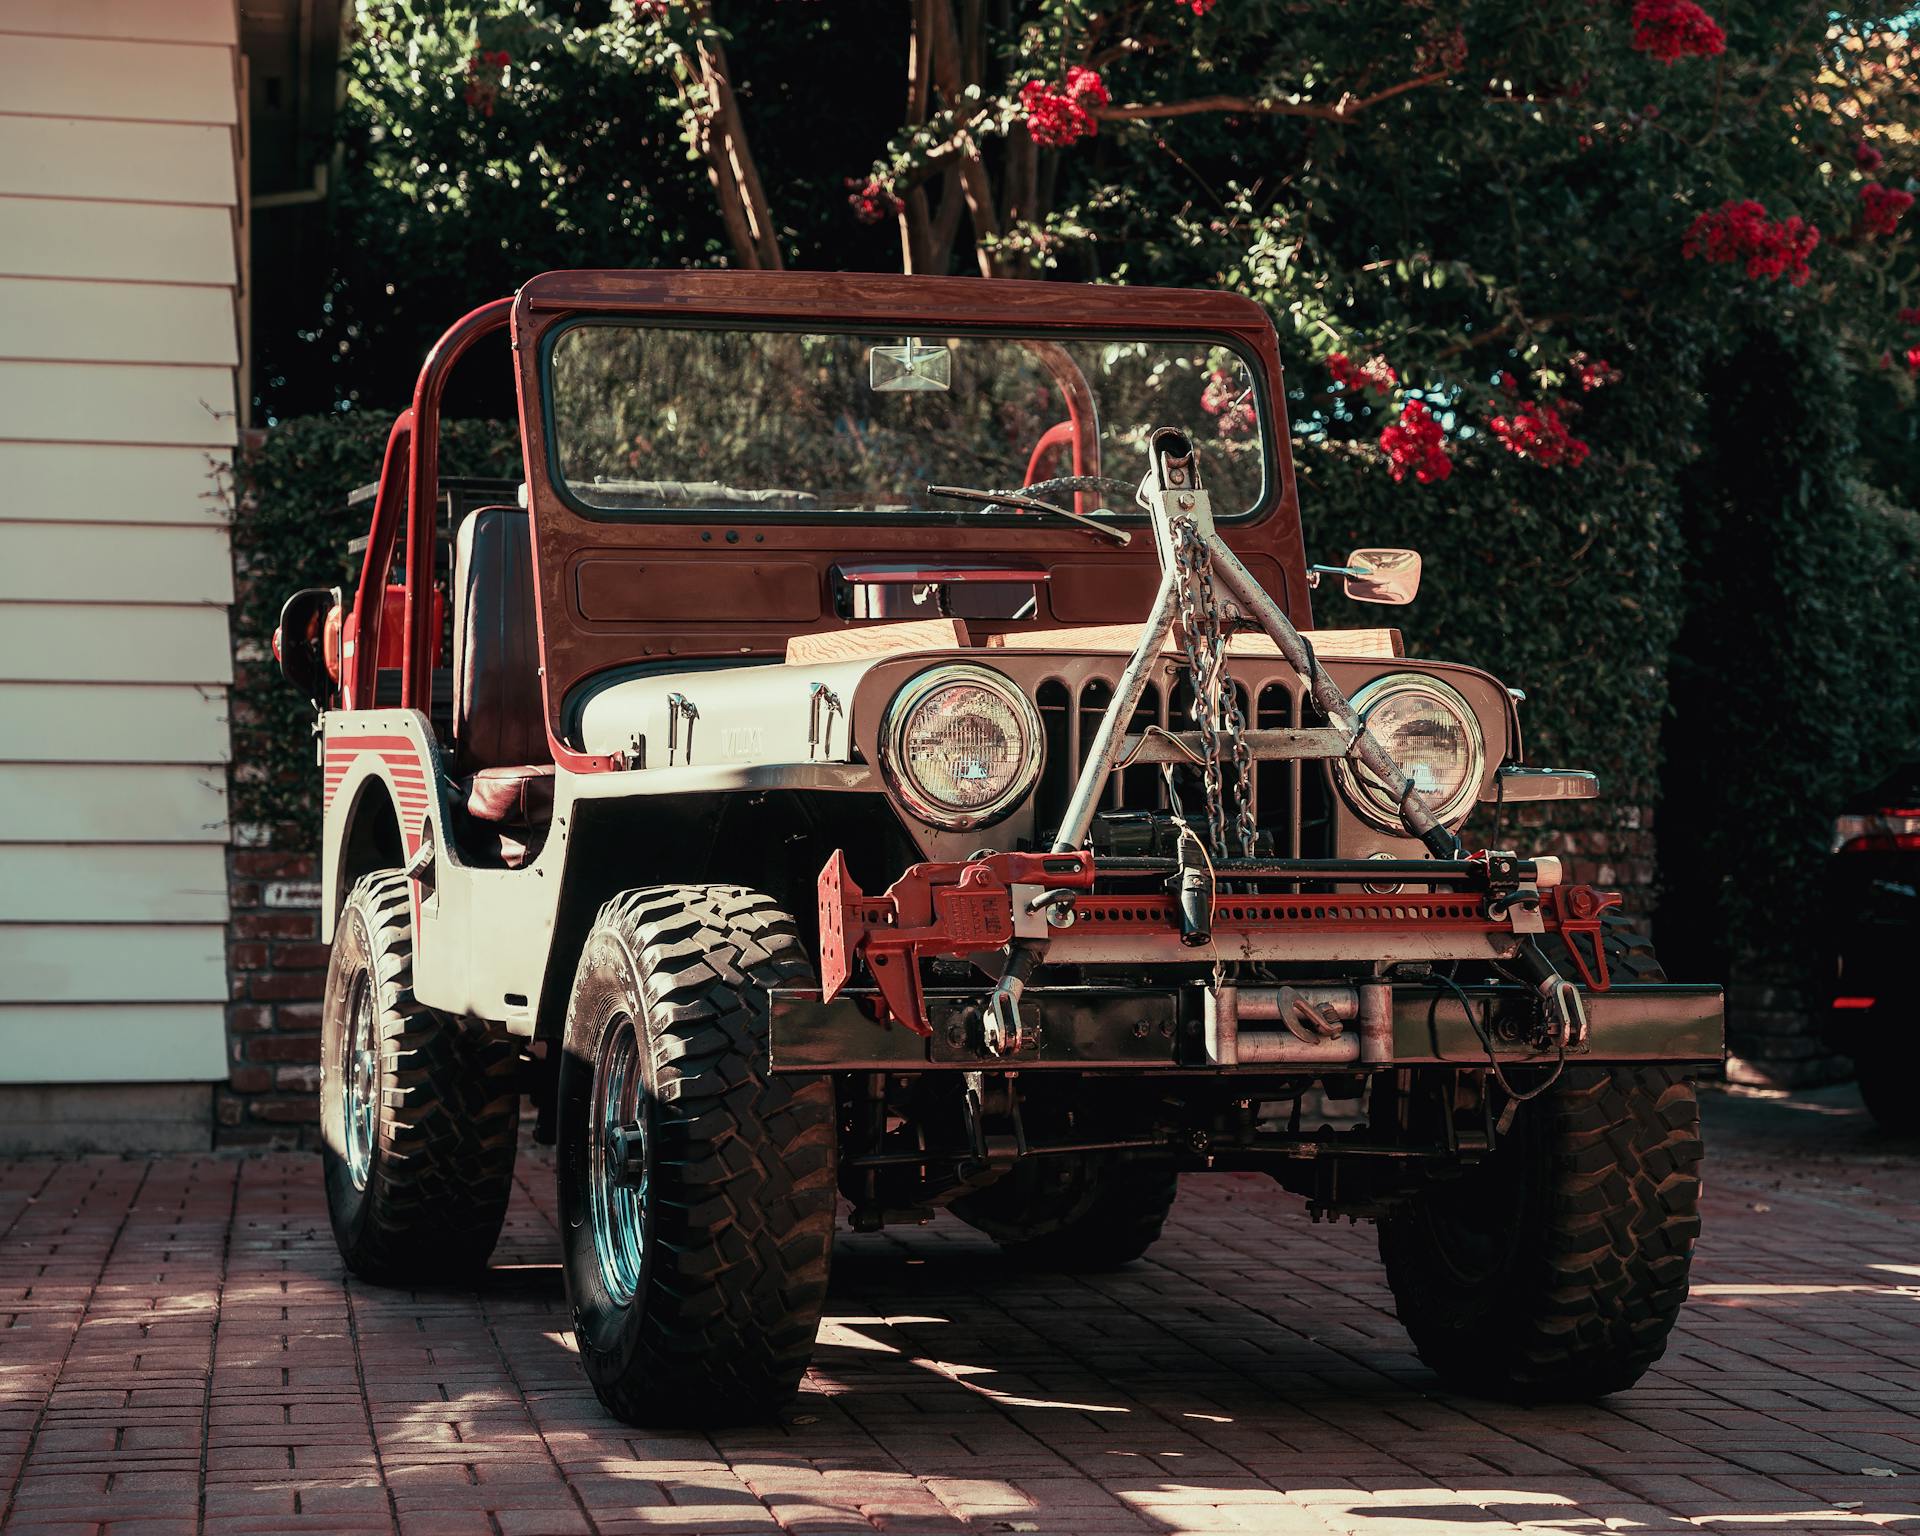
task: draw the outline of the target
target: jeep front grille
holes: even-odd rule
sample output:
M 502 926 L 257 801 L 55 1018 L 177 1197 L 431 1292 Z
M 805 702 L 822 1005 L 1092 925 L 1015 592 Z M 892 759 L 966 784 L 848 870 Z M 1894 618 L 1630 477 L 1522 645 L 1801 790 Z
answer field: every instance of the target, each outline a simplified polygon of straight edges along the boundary
M 1046 764 L 1035 789 L 1036 829 L 1048 840 L 1064 815 L 1076 779 L 1113 694 L 1113 678 L 1098 676 L 1078 679 L 1056 676 L 1041 680 L 1034 694 L 1046 737 Z M 1331 790 L 1323 763 L 1294 760 L 1260 762 L 1254 766 L 1253 807 L 1256 824 L 1269 839 L 1275 856 L 1315 857 L 1331 855 Z M 1244 714 L 1252 729 L 1286 729 L 1298 723 L 1299 684 L 1289 675 L 1258 675 L 1243 666 L 1234 676 Z M 1176 731 L 1193 729 L 1191 687 L 1182 670 L 1176 682 L 1149 682 L 1127 730 L 1135 734 L 1152 724 Z M 1157 765 L 1138 765 L 1112 773 L 1101 805 L 1104 810 L 1170 810 L 1165 782 Z M 1205 803 L 1199 770 L 1181 766 L 1174 773 L 1181 804 L 1189 816 L 1202 817 Z M 1229 767 L 1225 777 L 1229 818 L 1232 812 L 1232 775 Z

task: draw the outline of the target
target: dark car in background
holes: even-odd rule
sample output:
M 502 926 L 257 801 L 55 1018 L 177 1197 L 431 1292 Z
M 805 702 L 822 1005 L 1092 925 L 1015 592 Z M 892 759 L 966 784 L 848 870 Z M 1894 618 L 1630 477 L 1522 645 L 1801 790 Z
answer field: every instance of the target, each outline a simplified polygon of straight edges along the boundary
M 1833 1047 L 1854 1058 L 1868 1111 L 1885 1130 L 1904 1135 L 1920 1135 L 1920 1097 L 1914 1079 L 1920 1068 L 1920 969 L 1916 968 L 1915 944 L 1920 944 L 1920 761 L 1904 764 L 1875 787 L 1851 801 L 1835 820 L 1825 908 L 1830 926 L 1831 978 L 1827 1031 Z

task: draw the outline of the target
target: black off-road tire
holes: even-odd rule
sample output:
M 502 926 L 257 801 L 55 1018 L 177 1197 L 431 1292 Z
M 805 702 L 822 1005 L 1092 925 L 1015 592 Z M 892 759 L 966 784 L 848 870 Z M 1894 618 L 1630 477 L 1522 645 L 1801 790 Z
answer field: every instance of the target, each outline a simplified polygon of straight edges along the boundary
M 376 1284 L 406 1286 L 470 1280 L 484 1268 L 498 1239 L 512 1191 L 521 1095 L 519 1044 L 478 1024 L 447 1017 L 417 1002 L 413 992 L 410 881 L 398 870 L 363 876 L 350 893 L 337 920 L 323 1002 L 321 1098 L 322 1156 L 331 1225 L 342 1257 L 355 1274 Z M 344 1078 L 358 976 L 370 990 L 378 1088 L 365 1185 L 356 1185 L 346 1152 Z
M 766 896 L 739 886 L 656 886 L 622 893 L 603 906 L 584 946 L 570 1004 L 559 1084 L 559 1195 L 566 1281 L 583 1367 L 602 1404 L 628 1423 L 701 1426 L 762 1420 L 793 1395 L 809 1362 L 826 1296 L 837 1195 L 834 1100 L 828 1079 L 770 1074 L 768 987 L 812 984 L 812 966 L 793 919 Z M 644 1194 L 639 1196 L 638 1269 L 630 1298 L 614 1290 L 596 1244 L 592 1169 L 601 1141 L 595 1129 L 595 1066 L 631 1038 L 639 1075 L 638 1104 L 647 1129 Z
M 1686 1293 L 1699 1225 L 1699 1102 L 1691 1084 L 1675 1069 L 1569 1066 L 1549 1091 L 1523 1105 L 1488 1163 L 1434 1187 L 1380 1224 L 1380 1253 L 1401 1319 L 1420 1357 L 1451 1386 L 1489 1396 L 1527 1400 L 1588 1400 L 1631 1387 L 1662 1354 Z M 1615 913 L 1600 933 L 1612 981 L 1647 983 L 1668 979 L 1643 930 Z
M 1546 1095 L 1521 1106 L 1515 1124 L 1488 1163 L 1453 1182 L 1434 1186 L 1380 1225 L 1380 1248 L 1400 1317 L 1421 1356 L 1448 1384 L 1474 1393 L 1525 1400 L 1587 1400 L 1628 1388 L 1660 1357 L 1687 1291 L 1693 1245 L 1698 1234 L 1701 1145 L 1696 1092 L 1677 1073 L 1658 1067 L 1572 1067 Z
M 1038 1269 L 1087 1273 L 1116 1269 L 1140 1259 L 1160 1237 L 1177 1195 L 1177 1174 L 1172 1168 L 1149 1163 L 1119 1163 L 1061 1156 L 1036 1158 L 1018 1167 L 991 1186 L 952 1202 L 952 1213 L 996 1240 L 1017 1262 Z
M 1550 1090 L 1518 1107 L 1514 1125 L 1486 1164 L 1428 1190 L 1380 1224 L 1380 1247 L 1397 1310 L 1421 1358 L 1451 1385 L 1471 1392 L 1520 1400 L 1588 1400 L 1631 1387 L 1661 1355 L 1687 1292 L 1693 1246 L 1699 1231 L 1701 1139 L 1696 1092 L 1680 1072 L 1657 1066 L 1568 1066 Z M 1611 978 L 1620 982 L 1659 982 L 1666 978 L 1647 939 L 1630 920 L 1609 917 L 1603 935 Z

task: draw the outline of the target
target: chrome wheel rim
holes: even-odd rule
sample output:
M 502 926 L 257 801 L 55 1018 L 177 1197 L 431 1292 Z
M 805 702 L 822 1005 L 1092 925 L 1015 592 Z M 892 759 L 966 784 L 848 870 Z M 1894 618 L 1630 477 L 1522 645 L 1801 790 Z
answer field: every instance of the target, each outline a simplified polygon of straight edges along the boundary
M 590 1209 L 593 1237 L 602 1285 L 610 1299 L 619 1306 L 630 1303 L 640 1290 L 644 1271 L 646 1214 L 651 1172 L 650 1112 L 640 1069 L 640 1048 L 633 1021 L 622 1014 L 609 1025 L 595 1068 L 589 1154 Z
M 364 968 L 355 975 L 348 997 L 347 1026 L 343 1032 L 345 1057 L 341 1071 L 345 1159 L 354 1188 L 364 1190 L 368 1180 L 373 1147 L 378 1096 L 377 1085 L 378 1070 L 372 978 Z

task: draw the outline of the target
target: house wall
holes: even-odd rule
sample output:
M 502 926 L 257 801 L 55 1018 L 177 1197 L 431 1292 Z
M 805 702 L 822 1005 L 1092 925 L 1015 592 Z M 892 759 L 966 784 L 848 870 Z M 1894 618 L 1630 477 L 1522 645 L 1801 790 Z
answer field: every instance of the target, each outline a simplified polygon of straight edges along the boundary
M 226 607 L 232 595 L 227 492 L 237 425 L 242 151 L 235 0 L 6 0 L 0 7 L 0 1086 L 0 1102 L 36 1112 L 0 1114 L 0 1145 L 36 1139 L 35 1127 L 84 1126 L 87 1145 L 183 1136 L 204 1146 L 211 1132 L 211 1083 L 226 1078 L 227 690 L 232 670 Z M 85 1112 L 62 1116 L 63 1088 Z M 117 1084 L 130 1113 L 113 1114 Z

